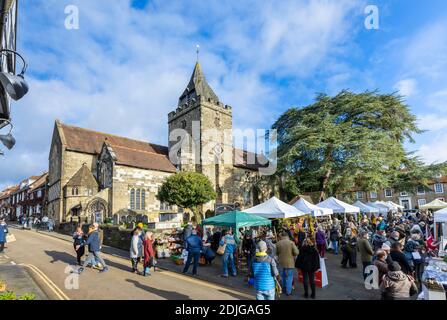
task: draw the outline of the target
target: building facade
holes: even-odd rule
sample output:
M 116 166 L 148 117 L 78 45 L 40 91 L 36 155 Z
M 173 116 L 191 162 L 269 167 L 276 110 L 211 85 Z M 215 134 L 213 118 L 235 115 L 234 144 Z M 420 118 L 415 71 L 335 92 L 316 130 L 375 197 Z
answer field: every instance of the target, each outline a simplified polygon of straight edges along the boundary
M 0 194 L 0 213 L 8 216 L 10 220 L 17 220 L 20 216 L 29 217 L 36 217 L 41 218 L 45 212 L 46 184 L 46 180 L 48 176 L 48 173 L 44 173 L 39 176 L 32 176 L 22 181 L 19 185 L 8 188 L 1 193 Z
M 438 175 L 430 181 L 428 189 L 422 186 L 419 186 L 413 190 L 402 191 L 391 188 L 386 188 L 376 191 L 367 192 L 359 190 L 343 194 L 341 197 L 347 199 L 359 200 L 363 202 L 376 201 L 391 201 L 405 207 L 405 210 L 412 210 L 420 208 L 418 207 L 437 199 L 446 201 L 447 197 L 447 176 Z
M 180 129 L 190 134 L 199 148 L 194 149 L 192 145 L 183 144 L 176 150 L 178 140 L 169 141 L 168 146 L 162 146 L 72 126 L 56 121 L 53 132 L 49 161 L 47 208 L 48 215 L 58 223 L 65 222 L 89 222 L 111 219 L 115 222 L 127 221 L 131 219 L 149 222 L 155 222 L 177 219 L 181 216 L 182 209 L 159 202 L 156 197 L 158 190 L 167 177 L 179 171 L 190 171 L 201 172 L 210 179 L 218 195 L 217 200 L 204 205 L 201 211 L 214 210 L 216 204 L 232 204 L 243 208 L 257 202 L 253 188 L 259 168 L 267 164 L 259 164 L 253 154 L 233 148 L 231 135 L 232 125 L 232 112 L 231 107 L 223 105 L 207 83 L 198 63 L 197 63 L 187 87 L 181 96 L 176 111 L 168 114 L 169 137 L 175 136 Z M 170 156 L 174 151 L 179 157 L 179 162 Z

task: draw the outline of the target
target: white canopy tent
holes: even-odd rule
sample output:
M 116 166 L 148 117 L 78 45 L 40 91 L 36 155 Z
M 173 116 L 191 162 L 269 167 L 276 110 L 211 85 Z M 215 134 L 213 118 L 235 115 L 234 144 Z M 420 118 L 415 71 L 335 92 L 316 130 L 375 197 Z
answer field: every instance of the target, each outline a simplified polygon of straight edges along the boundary
M 442 209 L 434 212 L 434 222 L 447 222 L 447 208 Z
M 378 209 L 380 214 L 384 214 L 388 213 L 389 210 L 389 206 L 386 206 L 378 202 L 367 202 L 366 205 L 377 208 Z
M 329 197 L 329 198 L 317 204 L 318 207 L 332 209 L 334 213 L 358 213 L 361 211 L 358 207 L 351 205 L 333 197 Z
M 397 206 L 396 208 L 395 204 L 391 204 L 387 202 L 381 201 L 376 201 L 376 203 L 378 203 L 388 208 L 388 211 L 397 211 Z
M 365 213 L 377 215 L 379 214 L 379 209 L 375 207 L 370 206 L 366 204 L 365 204 L 358 200 L 354 204 L 353 202 L 353 206 L 355 206 L 359 208 L 361 213 Z
M 326 216 L 331 215 L 333 214 L 333 210 L 330 208 L 326 208 L 320 207 L 311 203 L 307 201 L 303 198 L 301 198 L 292 205 L 301 211 L 311 215 L 314 217 Z
M 442 240 L 440 248 L 440 250 L 444 251 L 443 249 L 446 247 L 447 243 L 447 208 L 445 208 L 434 212 L 434 217 L 435 229 L 434 227 L 435 235 L 435 239 L 438 239 L 438 229 L 436 225 L 436 223 L 441 223 L 442 236 Z
M 438 199 L 436 199 L 424 205 L 422 205 L 418 208 L 421 209 L 440 209 L 447 208 L 447 203 Z M 437 212 L 439 212 L 438 210 Z
M 405 208 L 404 206 L 397 204 L 391 201 L 387 201 L 386 203 L 394 207 L 395 209 L 395 211 L 402 210 Z
M 271 219 L 278 218 L 291 218 L 306 215 L 306 214 L 295 207 L 284 202 L 275 197 L 273 197 L 265 202 L 248 209 L 242 211 L 244 212 Z

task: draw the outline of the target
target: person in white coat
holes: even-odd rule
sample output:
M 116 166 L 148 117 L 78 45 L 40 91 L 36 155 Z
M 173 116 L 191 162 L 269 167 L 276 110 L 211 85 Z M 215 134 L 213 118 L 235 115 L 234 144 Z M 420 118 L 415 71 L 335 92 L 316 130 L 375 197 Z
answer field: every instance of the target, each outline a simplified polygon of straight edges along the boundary
M 141 274 L 138 270 L 138 265 L 142 257 L 143 248 L 143 244 L 140 237 L 141 233 L 142 232 L 140 228 L 136 228 L 134 231 L 131 241 L 130 251 L 130 255 L 132 266 L 132 273 L 134 273 Z

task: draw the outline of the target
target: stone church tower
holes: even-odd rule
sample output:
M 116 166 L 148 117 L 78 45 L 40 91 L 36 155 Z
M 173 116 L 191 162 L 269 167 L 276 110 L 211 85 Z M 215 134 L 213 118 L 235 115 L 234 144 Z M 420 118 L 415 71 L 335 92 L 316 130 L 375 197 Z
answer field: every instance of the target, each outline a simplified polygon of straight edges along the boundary
M 176 110 L 168 114 L 170 160 L 174 162 L 180 171 L 193 171 L 202 173 L 208 177 L 217 193 L 216 203 L 231 203 L 226 186 L 233 175 L 233 160 L 232 127 L 232 107 L 223 104 L 206 81 L 199 62 L 197 62 L 187 87 L 180 96 Z M 214 203 L 210 203 L 204 210 L 209 209 L 214 210 Z M 172 158 L 177 158 L 177 162 Z

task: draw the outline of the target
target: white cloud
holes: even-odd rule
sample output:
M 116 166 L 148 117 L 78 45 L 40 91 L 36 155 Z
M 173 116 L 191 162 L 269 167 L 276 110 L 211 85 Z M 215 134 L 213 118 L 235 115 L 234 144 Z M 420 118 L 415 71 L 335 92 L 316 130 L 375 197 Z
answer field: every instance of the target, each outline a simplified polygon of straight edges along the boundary
M 417 83 L 415 79 L 405 79 L 399 81 L 395 84 L 394 89 L 398 90 L 400 94 L 406 97 L 409 97 L 413 95 L 417 92 Z
M 426 114 L 418 116 L 418 123 L 420 128 L 424 130 L 435 131 L 446 129 L 447 129 L 447 117 L 446 115 L 438 114 Z
M 435 163 L 443 162 L 447 161 L 447 150 L 446 145 L 447 137 L 447 133 L 442 133 L 432 137 L 431 142 L 427 143 L 421 145 L 417 153 L 420 156 L 424 159 L 426 163 Z
M 186 3 L 182 1 L 154 1 L 144 10 L 130 9 L 128 0 L 94 0 L 72 0 L 70 4 L 78 5 L 80 13 L 80 30 L 68 30 L 64 29 L 64 2 L 59 0 L 36 0 L 24 2 L 21 8 L 18 50 L 27 57 L 30 66 L 27 78 L 30 83 L 30 92 L 24 99 L 13 104 L 13 114 L 17 144 L 0 162 L 0 181 L 17 181 L 48 168 L 48 152 L 55 118 L 67 123 L 167 145 L 167 114 L 175 109 L 178 97 L 186 85 L 194 64 L 196 43 L 201 44 L 200 60 L 205 73 L 213 88 L 223 102 L 232 105 L 235 127 L 269 127 L 277 115 L 289 106 L 281 103 L 281 88 L 274 82 L 265 81 L 264 77 L 298 77 L 312 76 L 314 72 L 334 67 L 335 56 L 347 52 L 343 48 L 349 45 L 353 31 L 352 23 L 354 15 L 361 15 L 360 4 L 353 0 L 330 2 L 322 0 L 310 1 L 267 1 L 231 2 L 222 6 L 222 2 L 194 1 Z

